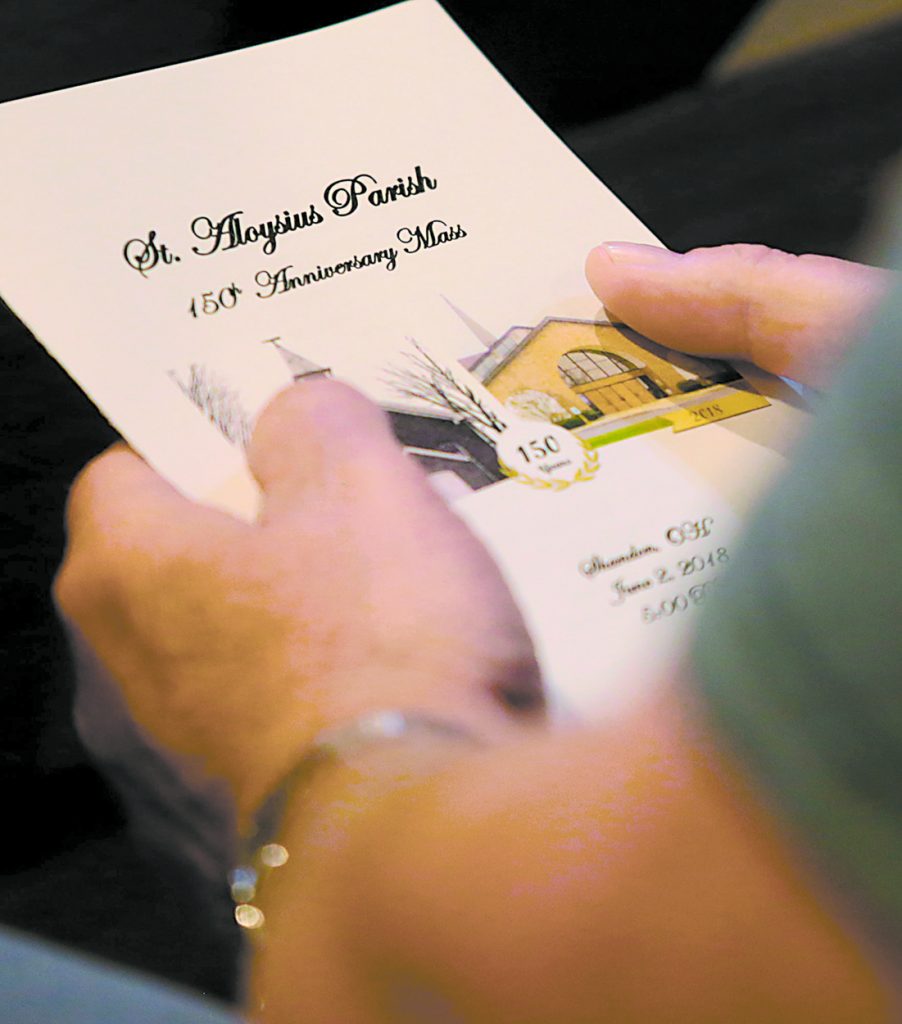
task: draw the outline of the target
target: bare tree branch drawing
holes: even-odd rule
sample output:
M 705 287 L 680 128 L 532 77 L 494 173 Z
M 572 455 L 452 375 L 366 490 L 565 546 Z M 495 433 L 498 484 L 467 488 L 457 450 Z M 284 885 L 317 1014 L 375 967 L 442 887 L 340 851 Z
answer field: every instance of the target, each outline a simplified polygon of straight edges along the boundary
M 554 423 L 566 420 L 572 414 L 552 395 L 537 389 L 524 389 L 509 395 L 505 405 L 515 410 L 521 415 L 531 419 Z
M 246 447 L 251 437 L 251 422 L 248 414 L 242 405 L 238 393 L 217 377 L 206 365 L 193 363 L 189 368 L 189 379 L 186 384 L 174 370 L 167 371 L 170 377 L 187 397 L 223 434 L 232 443 Z
M 507 426 L 472 388 L 458 379 L 449 369 L 438 362 L 411 337 L 410 341 L 416 351 L 401 353 L 407 364 L 401 367 L 388 366 L 385 381 L 399 394 L 420 400 L 448 411 L 456 418 L 465 420 L 489 441 L 492 433 L 501 433 Z

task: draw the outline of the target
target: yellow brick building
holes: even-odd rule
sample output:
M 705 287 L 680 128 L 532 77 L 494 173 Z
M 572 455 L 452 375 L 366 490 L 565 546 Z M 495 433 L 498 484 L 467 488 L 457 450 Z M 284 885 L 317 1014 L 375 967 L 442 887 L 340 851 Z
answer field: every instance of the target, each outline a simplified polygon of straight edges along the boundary
M 684 370 L 654 351 L 664 352 L 623 325 L 591 321 L 549 318 L 534 328 L 514 327 L 487 352 L 468 367 L 497 399 L 511 406 L 561 422 L 577 415 L 601 416 L 628 411 L 668 397 L 705 387 L 724 377 L 716 371 L 730 370 L 722 365 L 683 358 Z

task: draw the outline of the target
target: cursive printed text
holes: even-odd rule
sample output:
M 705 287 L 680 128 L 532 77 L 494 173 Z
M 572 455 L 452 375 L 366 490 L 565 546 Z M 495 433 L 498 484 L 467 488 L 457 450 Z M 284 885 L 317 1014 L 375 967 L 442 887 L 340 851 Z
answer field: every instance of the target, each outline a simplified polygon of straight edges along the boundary
M 631 583 L 626 582 L 622 577 L 618 579 L 610 586 L 615 594 L 615 599 L 611 601 L 611 605 L 621 605 L 627 598 L 635 595 L 654 586 L 654 581 L 647 577 Z
M 273 272 L 265 269 L 258 271 L 254 277 L 259 289 L 256 293 L 257 297 L 265 299 L 357 270 L 380 265 L 390 272 L 395 269 L 398 253 L 393 247 L 361 255 L 356 255 L 349 259 L 327 266 L 317 265 L 316 269 L 297 274 L 291 273 L 293 266 L 289 264 Z
M 167 246 L 157 240 L 157 234 L 156 230 L 150 230 L 146 239 L 142 238 L 134 238 L 125 243 L 123 250 L 123 257 L 128 266 L 140 273 L 142 277 L 147 277 L 148 272 L 160 264 L 166 265 L 181 261 L 180 257 L 172 253 Z
M 695 520 L 685 521 L 678 525 L 670 527 L 665 534 L 666 540 L 671 544 L 677 546 L 690 542 L 706 538 L 711 534 L 714 518 L 708 516 Z
M 417 226 L 413 228 L 403 227 L 397 231 L 396 236 L 406 253 L 412 254 L 466 237 L 467 233 L 461 225 L 449 227 L 446 222 L 438 219 L 430 220 L 425 226 Z
M 324 191 L 322 198 L 336 216 L 343 217 L 353 214 L 358 208 L 363 198 L 374 207 L 419 195 L 437 188 L 437 179 L 425 175 L 418 164 L 413 173 L 405 178 L 399 176 L 394 184 L 380 187 L 376 178 L 369 174 L 363 173 L 350 177 L 339 179 L 329 184 Z
M 205 245 L 192 247 L 192 251 L 198 256 L 208 256 L 218 251 L 225 251 L 249 244 L 262 242 L 262 251 L 269 256 L 276 251 L 278 236 L 321 223 L 324 218 L 311 203 L 309 210 L 293 213 L 287 210 L 267 221 L 254 225 L 245 226 L 241 219 L 244 211 L 236 210 L 215 221 L 206 216 L 196 217 L 191 224 L 191 233 Z
M 580 563 L 579 568 L 580 573 L 588 577 L 592 577 L 603 571 L 611 569 L 643 557 L 649 554 L 657 552 L 661 549 L 654 545 L 646 545 L 638 547 L 632 544 L 627 552 L 607 559 L 595 554 L 590 558 Z
M 693 607 L 702 603 L 710 593 L 710 588 L 716 584 L 717 576 L 702 583 L 693 585 L 686 593 L 680 593 L 669 599 L 662 600 L 656 604 L 643 606 L 641 613 L 642 621 L 646 624 L 651 624 L 655 622 L 689 610 Z

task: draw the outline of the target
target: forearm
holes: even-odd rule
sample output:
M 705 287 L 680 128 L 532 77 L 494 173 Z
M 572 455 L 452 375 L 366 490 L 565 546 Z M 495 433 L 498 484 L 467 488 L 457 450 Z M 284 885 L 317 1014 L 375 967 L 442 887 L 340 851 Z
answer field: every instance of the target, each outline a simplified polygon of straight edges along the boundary
M 377 893 L 369 888 L 381 886 L 374 873 L 387 846 L 406 828 L 405 821 L 412 804 L 416 816 L 428 798 L 430 776 L 450 771 L 454 763 L 473 754 L 469 743 L 451 738 L 420 736 L 396 745 L 378 745 L 360 752 L 350 759 L 322 765 L 292 790 L 279 840 L 290 853 L 285 866 L 271 873 L 262 886 L 258 903 L 265 915 L 265 934 L 254 955 L 251 1000 L 266 1005 L 261 1019 L 272 1022 L 311 1021 L 373 1022 L 400 1019 L 384 1006 L 367 966 L 368 931 Z M 383 928 L 378 924 L 372 938 L 379 947 Z M 359 846 L 369 849 L 360 856 Z
M 406 1007 L 421 1006 L 409 1019 L 440 1019 L 439 1006 L 468 1021 L 566 1022 L 598 1019 L 599 1012 L 616 1020 L 861 1020 L 881 1020 L 877 985 L 852 941 L 819 905 L 770 821 L 669 701 L 617 730 L 533 738 L 476 753 L 410 751 L 399 745 L 391 757 L 356 760 L 353 769 L 329 770 L 295 798 L 284 835 L 293 858 L 271 878 L 263 894 L 269 936 L 255 964 L 255 985 L 267 1001 L 266 1021 L 403 1022 Z
M 345 932 L 347 919 L 354 932 L 356 903 L 347 876 L 369 868 L 359 865 L 355 846 L 386 843 L 410 808 L 421 808 L 433 776 L 446 775 L 457 763 L 518 746 L 547 729 L 547 718 L 534 660 L 505 652 L 455 663 L 454 656 L 445 657 L 445 669 L 455 681 L 453 699 L 439 686 L 408 679 L 400 665 L 387 674 L 374 664 L 368 679 L 335 686 L 336 695 L 318 708 L 324 724 L 312 741 L 306 723 L 299 728 L 294 754 L 295 767 L 282 780 L 278 790 L 287 796 L 278 840 L 291 852 L 287 865 L 268 874 L 254 903 L 265 913 L 265 940 L 254 965 L 254 991 L 267 1001 L 267 1020 L 375 1020 L 372 991 L 365 991 Z M 403 735 L 393 738 L 391 726 L 380 740 L 367 724 L 372 718 L 392 718 L 400 714 Z M 297 964 L 304 964 L 303 983 L 299 982 Z M 341 692 L 355 695 L 349 704 Z

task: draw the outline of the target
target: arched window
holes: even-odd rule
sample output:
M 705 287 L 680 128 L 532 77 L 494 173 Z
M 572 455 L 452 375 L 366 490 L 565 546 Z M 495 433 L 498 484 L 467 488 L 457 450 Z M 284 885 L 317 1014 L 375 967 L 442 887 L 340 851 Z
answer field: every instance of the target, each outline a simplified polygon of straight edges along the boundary
M 637 369 L 630 361 L 619 355 L 598 350 L 588 350 L 582 349 L 566 353 L 559 359 L 558 370 L 565 383 L 570 387 L 574 387 Z

